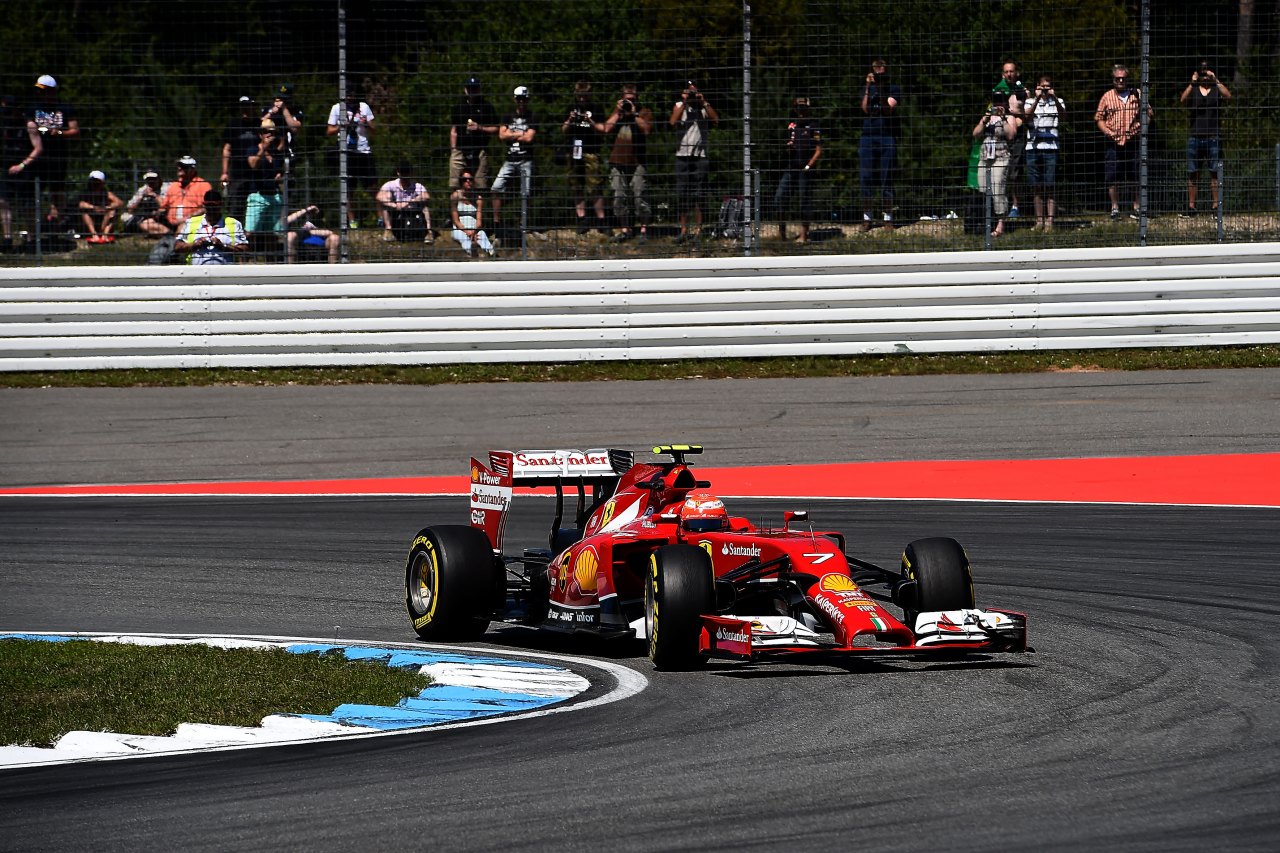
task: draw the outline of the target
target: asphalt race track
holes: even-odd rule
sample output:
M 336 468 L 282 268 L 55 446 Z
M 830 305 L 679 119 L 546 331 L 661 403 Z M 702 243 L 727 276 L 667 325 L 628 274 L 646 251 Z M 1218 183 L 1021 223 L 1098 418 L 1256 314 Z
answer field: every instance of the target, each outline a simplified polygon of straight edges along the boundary
M 605 656 L 644 672 L 650 687 L 630 700 L 573 713 L 469 729 L 378 740 L 0 772 L 0 849 L 464 849 L 468 850 L 991 849 L 1272 850 L 1280 837 L 1280 704 L 1276 509 L 829 501 L 805 507 L 766 501 L 735 501 L 735 512 L 778 520 L 784 508 L 809 508 L 819 525 L 846 531 L 852 553 L 890 566 L 912 537 L 951 534 L 965 544 L 974 563 L 979 603 L 1027 611 L 1035 655 L 947 663 L 855 663 L 846 668 L 714 666 L 700 673 L 653 673 L 635 647 L 568 644 L 515 628 L 490 635 L 497 647 Z M 8 629 L 268 634 L 404 641 L 413 637 L 400 601 L 404 550 L 414 531 L 430 521 L 462 521 L 466 511 L 460 498 L 13 498 L 0 502 L 0 626 Z M 1165 374 L 1165 391 L 1116 376 L 1149 410 L 1154 438 L 1097 417 L 1098 388 L 1073 401 L 1080 376 L 1060 385 L 1058 415 L 1044 426 L 1079 445 L 1109 432 L 1126 453 L 1274 451 L 1277 372 L 1245 374 Z M 921 448 L 955 447 L 957 457 L 981 458 L 1013 427 L 993 405 L 987 427 L 958 438 L 922 428 Z M 33 442 L 29 455 L 56 455 L 39 436 L 66 436 L 70 427 L 51 415 L 37 430 L 21 417 L 10 432 Z M 512 521 L 509 542 L 536 544 L 545 520 L 536 501 Z M 837 412 L 805 414 L 811 436 L 843 429 Z M 1249 400 L 1255 429 L 1228 423 L 1232 400 Z M 557 444 L 514 424 L 512 445 Z M 1015 439 L 1032 456 L 1037 437 L 1023 421 Z M 176 475 L 216 478 L 219 466 L 206 462 Z M 119 479 L 99 449 L 99 481 Z M 270 465 L 288 467 L 288 454 L 275 447 Z M 1050 377 L 1041 393 L 1048 408 L 1057 379 Z M 447 441 L 477 451 L 464 434 Z M 443 428 L 437 411 L 422 429 Z M 904 421 L 917 398 L 901 400 Z M 170 467 L 181 454 L 156 453 Z M 971 380 L 956 380 L 962 399 Z

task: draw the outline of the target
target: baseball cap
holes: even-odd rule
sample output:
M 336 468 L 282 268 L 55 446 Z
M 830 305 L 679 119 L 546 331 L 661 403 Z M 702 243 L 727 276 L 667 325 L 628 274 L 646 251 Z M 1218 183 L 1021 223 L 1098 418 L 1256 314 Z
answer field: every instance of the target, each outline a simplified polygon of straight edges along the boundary
M 57 88 L 57 83 L 55 78 L 49 75 L 41 75 L 36 82 L 35 86 L 42 89 L 51 88 Z
M 290 83 L 281 83 L 277 89 L 276 96 L 282 98 L 288 98 L 292 96 L 294 89 L 293 85 Z
M 464 86 L 465 89 L 470 90 L 479 91 L 481 87 L 480 81 L 477 77 L 471 76 L 466 82 Z
M 239 97 L 238 102 L 243 105 L 246 104 L 253 104 L 253 99 L 249 96 L 243 95 Z
M 184 166 L 193 167 L 197 166 L 197 161 L 192 155 L 185 155 L 177 160 L 177 165 Z
M 89 173 L 88 177 L 90 180 L 94 180 L 105 181 L 106 177 L 103 171 L 99 170 L 94 170 Z
M 529 98 L 529 89 L 525 86 L 517 86 L 515 89 L 513 94 L 515 98 Z
M 222 202 L 223 198 L 222 194 L 219 190 L 211 189 L 205 193 L 204 200 L 206 203 L 213 202 Z
M 142 179 L 146 180 L 160 177 L 159 173 L 153 168 L 147 168 L 142 175 Z

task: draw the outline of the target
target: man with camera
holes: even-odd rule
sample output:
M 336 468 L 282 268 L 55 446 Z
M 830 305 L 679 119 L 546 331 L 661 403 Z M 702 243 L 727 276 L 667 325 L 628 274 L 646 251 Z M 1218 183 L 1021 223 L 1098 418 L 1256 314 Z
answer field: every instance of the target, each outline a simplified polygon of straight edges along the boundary
M 1217 211 L 1219 204 L 1218 166 L 1221 154 L 1220 141 L 1221 112 L 1225 101 L 1232 99 L 1232 94 L 1206 62 L 1202 62 L 1180 97 L 1180 102 L 1188 106 L 1190 113 L 1190 127 L 1187 145 L 1188 182 L 1188 207 L 1183 216 L 1194 217 L 1197 213 L 1196 205 L 1198 175 L 1203 170 L 1209 171 L 1213 210 Z
M 1052 230 L 1054 226 L 1056 170 L 1060 146 L 1059 135 L 1060 123 L 1065 111 L 1065 102 L 1057 96 L 1050 75 L 1040 75 L 1033 95 L 1025 100 L 1022 110 L 1025 125 L 1029 127 L 1026 154 L 1027 177 L 1034 199 L 1036 223 L 1034 230 Z
M 578 234 L 585 234 L 588 230 L 586 215 L 587 199 L 591 199 L 594 212 L 595 228 L 605 231 L 605 204 L 601 190 L 602 180 L 599 156 L 601 136 L 605 129 L 599 108 L 590 100 L 591 83 L 580 80 L 574 87 L 574 101 L 567 114 L 561 128 L 567 146 L 562 150 L 568 169 L 569 188 L 574 200 Z
M 612 239 L 616 242 L 628 241 L 633 235 L 633 227 L 638 227 L 638 242 L 646 241 L 650 210 L 645 198 L 647 171 L 647 139 L 653 128 L 652 110 L 639 104 L 637 89 L 633 84 L 622 86 L 622 92 L 613 112 L 604 123 L 604 134 L 613 136 L 609 160 L 614 215 L 621 229 Z
M 877 198 L 881 200 L 883 221 L 887 228 L 892 229 L 894 197 L 892 178 L 896 155 L 896 139 L 897 125 L 895 114 L 901 98 L 901 88 L 889 81 L 886 61 L 877 57 L 872 61 L 861 96 L 860 105 L 865 117 L 859 145 L 860 169 L 860 187 L 863 210 L 862 231 L 867 232 L 873 228 L 873 206 Z
M 981 150 L 978 175 L 979 189 L 989 198 L 994 226 L 990 236 L 999 238 L 1004 232 L 1005 218 L 1009 209 L 1006 191 L 1011 145 L 1016 136 L 1019 119 L 1009 113 L 1008 99 L 999 91 L 992 91 L 990 104 L 973 129 L 972 136 L 981 143 Z
M 798 97 L 794 99 L 786 131 L 785 144 L 787 163 L 775 193 L 774 204 L 779 216 L 779 238 L 786 241 L 787 202 L 794 195 L 796 199 L 799 216 L 799 235 L 797 243 L 808 244 L 811 213 L 811 197 L 810 178 L 822 152 L 820 127 L 810 116 L 810 100 L 806 97 Z
M 693 81 L 688 81 L 679 99 L 674 103 L 669 121 L 670 126 L 676 129 L 679 137 L 676 155 L 676 182 L 680 229 L 676 242 L 685 242 L 696 237 L 688 228 L 688 214 L 692 211 L 696 228 L 700 234 L 703 219 L 702 202 L 708 187 L 709 163 L 707 152 L 710 129 L 718 125 L 719 117 L 715 110 L 706 100 Z
M 1023 121 L 1023 106 L 1030 94 L 1020 79 L 1020 67 L 1016 62 L 1007 61 L 1002 64 L 1001 77 L 992 90 L 1007 99 L 1007 113 L 1018 119 L 1018 131 L 1010 146 L 1010 158 L 1007 179 L 1007 184 L 1011 201 L 1008 215 L 1011 220 L 1019 217 L 1018 191 L 1027 144 L 1027 130 Z

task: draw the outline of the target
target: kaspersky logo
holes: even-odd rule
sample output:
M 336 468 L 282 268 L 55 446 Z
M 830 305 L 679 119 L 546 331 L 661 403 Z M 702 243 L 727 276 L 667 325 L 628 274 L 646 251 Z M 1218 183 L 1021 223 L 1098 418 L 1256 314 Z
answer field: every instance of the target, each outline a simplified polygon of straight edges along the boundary
M 721 553 L 726 556 L 747 557 L 758 557 L 762 554 L 759 547 L 754 545 L 746 546 L 740 546 L 727 543 L 722 545 Z

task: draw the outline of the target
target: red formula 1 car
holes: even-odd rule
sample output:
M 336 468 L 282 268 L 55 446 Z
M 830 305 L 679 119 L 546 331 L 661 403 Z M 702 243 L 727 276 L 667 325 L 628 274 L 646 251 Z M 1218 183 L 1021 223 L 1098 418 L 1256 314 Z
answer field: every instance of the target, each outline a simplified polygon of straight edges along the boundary
M 1008 611 L 976 609 L 967 554 L 953 538 L 929 538 L 911 542 L 904 550 L 900 573 L 845 555 L 842 534 L 813 529 L 805 512 L 786 512 L 780 528 L 762 530 L 743 518 L 729 515 L 707 481 L 697 479 L 687 460 L 702 449 L 694 444 L 654 447 L 653 453 L 671 460 L 635 464 L 632 453 L 618 450 L 490 451 L 488 464 L 471 459 L 471 526 L 429 526 L 414 537 L 406 568 L 406 604 L 416 633 L 425 640 L 476 639 L 495 621 L 616 637 L 644 636 L 655 667 L 685 670 L 711 657 L 743 660 L 876 654 L 939 655 L 1027 651 L 1025 615 Z M 503 554 L 503 532 L 515 487 L 554 488 L 557 502 L 546 549 L 527 549 L 518 557 Z M 577 491 L 576 508 L 569 527 L 563 527 L 566 485 Z M 891 603 L 902 609 L 902 619 L 885 609 Z

